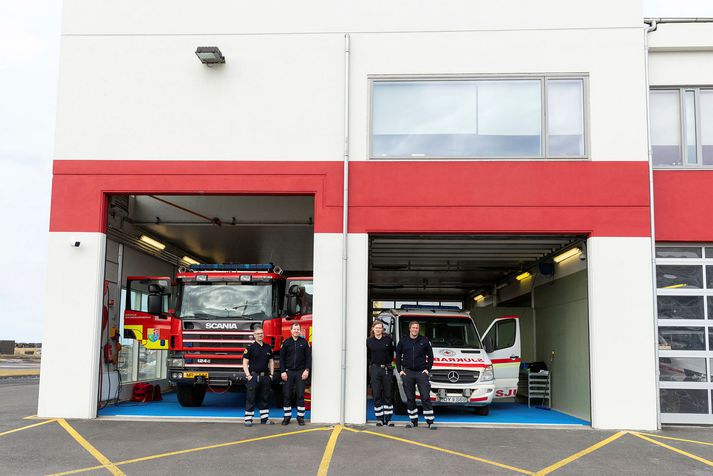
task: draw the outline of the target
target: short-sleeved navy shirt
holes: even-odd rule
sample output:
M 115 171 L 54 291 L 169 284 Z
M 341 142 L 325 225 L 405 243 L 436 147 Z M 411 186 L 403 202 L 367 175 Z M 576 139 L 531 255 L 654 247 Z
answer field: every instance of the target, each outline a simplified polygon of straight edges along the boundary
M 255 341 L 246 348 L 243 357 L 249 359 L 249 368 L 250 372 L 269 372 L 269 362 L 273 357 L 273 352 L 271 346 L 264 342 L 263 342 L 262 346 Z

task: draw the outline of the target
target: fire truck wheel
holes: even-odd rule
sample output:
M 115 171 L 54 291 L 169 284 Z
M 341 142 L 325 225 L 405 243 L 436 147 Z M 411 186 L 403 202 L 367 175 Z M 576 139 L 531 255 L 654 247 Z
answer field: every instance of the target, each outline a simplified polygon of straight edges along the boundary
M 397 415 L 407 415 L 407 408 L 405 403 L 401 398 L 397 382 L 394 382 L 393 387 L 393 399 L 394 413 Z
M 198 385 L 182 383 L 178 383 L 177 388 L 177 397 L 181 406 L 186 407 L 197 407 L 202 405 L 206 391 L 206 385 Z
M 484 406 L 479 406 L 474 409 L 476 415 L 481 416 L 487 416 L 489 413 L 490 407 L 491 406 L 488 405 Z

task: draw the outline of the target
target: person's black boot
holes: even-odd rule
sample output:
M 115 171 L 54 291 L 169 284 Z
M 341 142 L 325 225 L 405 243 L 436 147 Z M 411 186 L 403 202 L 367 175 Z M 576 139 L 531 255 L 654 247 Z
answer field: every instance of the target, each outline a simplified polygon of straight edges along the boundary
M 282 423 L 280 424 L 285 425 L 289 425 L 291 418 L 289 417 L 284 417 Z
M 299 426 L 304 426 L 305 424 L 304 418 L 302 417 L 297 417 L 297 421 Z

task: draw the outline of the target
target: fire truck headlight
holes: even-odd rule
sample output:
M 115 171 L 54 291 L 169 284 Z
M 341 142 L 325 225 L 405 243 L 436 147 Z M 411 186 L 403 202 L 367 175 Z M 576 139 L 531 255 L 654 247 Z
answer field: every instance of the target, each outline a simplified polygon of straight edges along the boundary
M 483 371 L 481 375 L 481 381 L 492 381 L 494 380 L 493 367 L 492 365 L 488 365 Z
M 185 364 L 185 360 L 182 358 L 170 358 L 166 360 L 169 367 L 183 367 Z

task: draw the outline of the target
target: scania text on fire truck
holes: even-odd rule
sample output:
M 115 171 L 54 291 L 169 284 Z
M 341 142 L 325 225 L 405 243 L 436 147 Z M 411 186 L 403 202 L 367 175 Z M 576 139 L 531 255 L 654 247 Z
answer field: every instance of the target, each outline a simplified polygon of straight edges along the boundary
M 430 373 L 431 391 L 429 396 L 434 405 L 440 405 L 472 407 L 478 415 L 487 415 L 493 399 L 516 397 L 520 360 L 520 330 L 518 316 L 501 317 L 494 320 L 485 332 L 482 339 L 469 313 L 453 307 L 402 306 L 402 308 L 382 312 L 377 318 L 383 321 L 397 344 L 400 338 L 409 338 L 409 322 L 414 321 L 420 323 L 420 333 L 428 338 L 432 344 L 434 356 L 433 368 Z M 398 414 L 406 414 L 406 398 L 400 374 L 394 369 L 394 411 Z M 417 402 L 420 397 L 417 393 Z
M 311 341 L 311 278 L 286 278 L 280 269 L 271 264 L 202 264 L 179 270 L 173 284 L 169 277 L 137 276 L 127 278 L 127 299 L 124 317 L 124 337 L 137 340 L 148 349 L 168 349 L 167 377 L 176 387 L 179 404 L 189 407 L 201 405 L 207 389 L 217 388 L 221 390 L 242 388 L 246 381 L 242 366 L 242 358 L 245 348 L 253 341 L 252 330 L 257 323 L 263 325 L 266 342 L 278 352 L 292 322 L 301 322 L 306 337 Z M 175 309 L 169 307 L 173 300 Z M 283 304 L 288 313 L 283 313 Z

